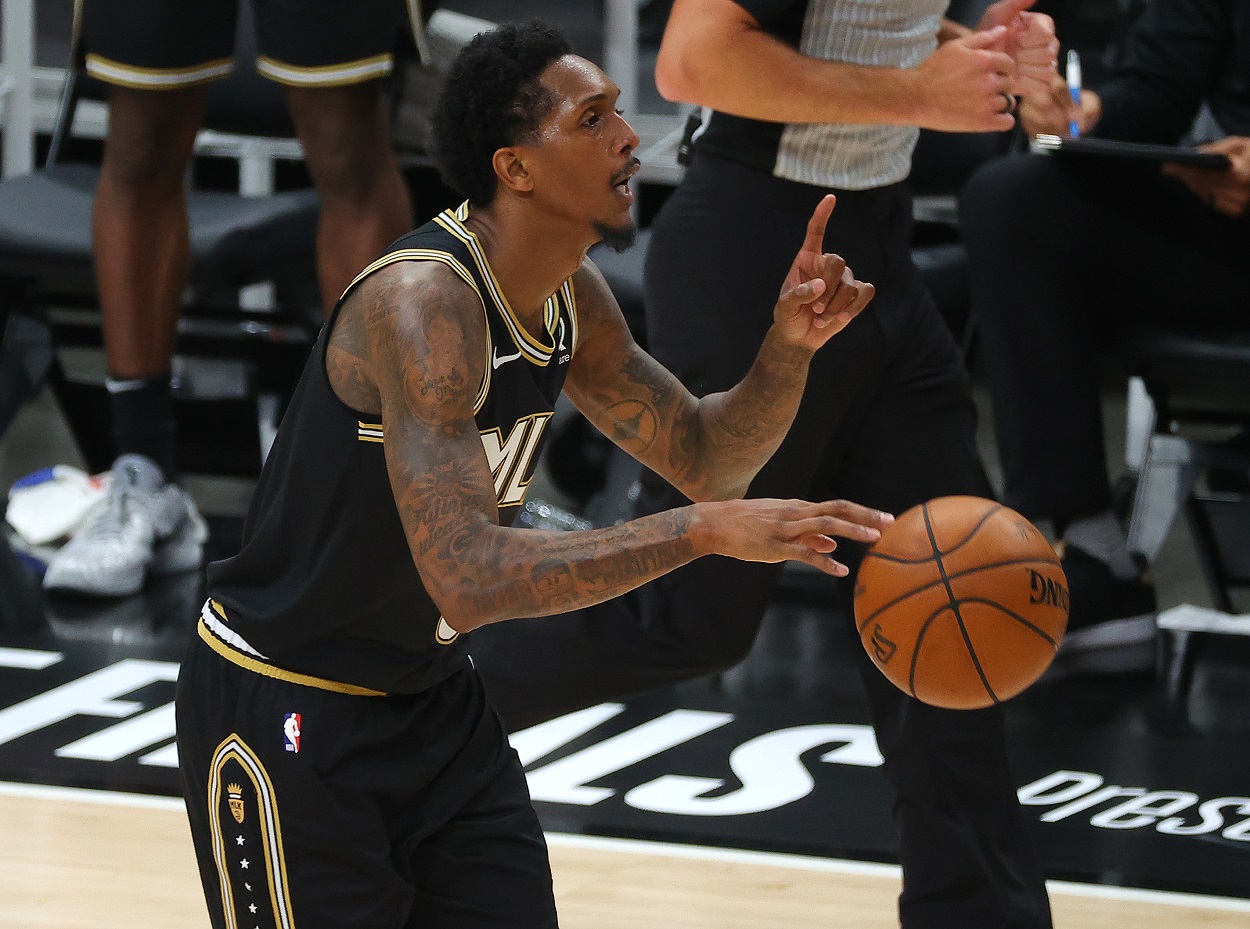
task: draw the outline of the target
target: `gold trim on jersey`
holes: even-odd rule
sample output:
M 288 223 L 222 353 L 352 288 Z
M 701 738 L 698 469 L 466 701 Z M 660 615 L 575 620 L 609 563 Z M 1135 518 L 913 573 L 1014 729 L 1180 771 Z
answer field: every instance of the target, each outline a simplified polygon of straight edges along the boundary
M 124 64 L 95 54 L 87 54 L 86 59 L 86 70 L 89 75 L 110 84 L 137 89 L 177 89 L 196 85 L 225 77 L 233 71 L 233 58 L 223 58 L 188 67 L 172 69 L 155 69 Z
M 295 65 L 279 61 L 264 55 L 257 55 L 256 68 L 261 75 L 284 85 L 306 87 L 323 87 L 342 86 L 360 83 L 390 74 L 393 69 L 393 57 L 389 52 L 368 58 L 326 66 L 308 67 Z
M 384 444 L 384 431 L 381 423 L 374 424 L 358 421 L 358 441 Z
M 433 261 L 446 265 L 469 285 L 477 296 L 482 308 L 486 331 L 486 353 L 483 377 L 472 409 L 475 414 L 482 408 L 489 391 L 492 349 L 488 312 L 485 300 L 473 275 L 454 255 L 441 250 L 420 248 L 406 248 L 389 253 L 377 259 L 360 272 L 345 289 L 339 299 L 340 303 L 364 278 L 390 264 L 402 261 Z
M 446 646 L 453 644 L 461 634 L 457 631 L 446 622 L 445 618 L 440 615 L 438 623 L 436 627 L 434 639 L 437 645 Z
M 231 733 L 216 749 L 211 760 L 207 791 L 208 817 L 211 833 L 213 856 L 220 883 L 223 910 L 227 927 L 234 929 L 240 924 L 235 912 L 235 896 L 231 883 L 228 857 L 230 850 L 222 830 L 221 809 L 223 786 L 222 770 L 228 762 L 234 761 L 251 782 L 255 794 L 267 883 L 274 924 L 282 929 L 295 929 L 276 797 L 272 781 L 255 753 L 237 733 Z M 237 783 L 229 785 L 231 794 L 240 794 L 238 800 L 232 797 L 241 814 L 233 817 L 241 824 L 246 812 L 241 787 Z
M 570 354 L 575 353 L 578 342 L 579 334 L 578 316 L 575 291 L 570 277 L 562 286 L 568 308 L 569 326 L 569 347 Z
M 197 632 L 200 638 L 219 655 L 237 666 L 260 675 L 299 685 L 355 696 L 387 696 L 385 692 L 356 685 L 338 682 L 318 677 L 285 670 L 248 655 L 230 646 L 215 635 L 202 619 L 197 625 Z
M 407 248 L 388 253 L 375 260 L 355 276 L 339 298 L 340 302 L 349 294 L 352 289 L 366 277 L 385 266 L 400 261 L 437 261 L 448 266 L 470 286 L 481 300 L 480 290 L 472 274 L 456 257 L 445 251 L 420 248 Z
M 511 335 L 516 346 L 528 361 L 541 366 L 546 366 L 554 355 L 556 344 L 554 328 L 559 316 L 559 305 L 554 293 L 544 303 L 544 327 L 551 344 L 544 344 L 529 333 L 511 307 L 490 265 L 485 252 L 475 234 L 463 225 L 462 213 L 467 218 L 467 205 L 453 213 L 446 211 L 435 218 L 435 222 L 468 246 L 480 273 L 501 313 L 502 318 Z

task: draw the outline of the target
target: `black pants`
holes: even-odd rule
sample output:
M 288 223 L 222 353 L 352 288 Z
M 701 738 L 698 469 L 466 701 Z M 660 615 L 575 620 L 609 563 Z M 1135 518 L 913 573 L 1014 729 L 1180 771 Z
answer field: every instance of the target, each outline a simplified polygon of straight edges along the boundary
M 1005 475 L 1005 502 L 1032 519 L 1052 518 L 1058 526 L 1110 509 L 1111 499 L 1103 437 L 1099 385 L 1100 357 L 1126 321 L 1147 320 L 1188 329 L 1250 320 L 1250 218 L 1231 220 L 1200 203 L 1187 189 L 1153 169 L 1118 162 L 1080 162 L 1042 155 L 1019 155 L 990 162 L 975 174 L 961 198 L 961 229 L 968 252 L 972 295 Z
M 857 276 L 878 286 L 874 304 L 816 356 L 798 418 L 781 448 L 752 485 L 751 496 L 843 497 L 898 513 L 931 497 L 956 493 L 991 495 L 975 449 L 975 412 L 958 349 L 925 291 L 910 258 L 911 203 L 904 190 L 898 188 L 840 193 L 825 245 L 846 258 Z M 1023 824 L 1008 767 L 1001 711 L 943 711 L 907 698 L 860 656 L 886 772 L 893 788 L 905 884 L 899 910 L 906 929 L 1044 927 L 1051 922 L 1042 877 Z M 593 703 L 730 667 L 748 652 L 774 589 L 778 568 L 711 557 L 699 560 L 623 598 L 578 613 L 499 624 L 475 633 L 470 646 L 494 702 L 509 726 L 521 726 Z M 656 220 L 646 270 L 648 337 L 652 352 L 697 394 L 728 388 L 745 375 L 771 322 L 773 306 L 822 189 L 771 178 L 732 163 L 699 156 Z M 685 502 L 676 492 L 649 481 L 641 509 L 653 511 Z

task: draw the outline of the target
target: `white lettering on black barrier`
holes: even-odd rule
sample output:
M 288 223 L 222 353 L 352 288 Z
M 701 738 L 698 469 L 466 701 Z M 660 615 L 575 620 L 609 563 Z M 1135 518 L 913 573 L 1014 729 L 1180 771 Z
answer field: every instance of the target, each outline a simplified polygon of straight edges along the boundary
M 1194 836 L 1218 832 L 1223 838 L 1235 841 L 1250 842 L 1250 798 L 1237 796 L 1216 798 L 1199 803 L 1198 795 L 1188 791 L 1174 790 L 1151 791 L 1136 787 L 1104 786 L 1103 776 L 1088 772 L 1060 770 L 1020 788 L 1017 794 L 1023 806 L 1053 806 L 1039 818 L 1044 822 L 1058 822 L 1116 799 L 1121 801 L 1090 816 L 1089 823 L 1096 828 L 1119 830 L 1141 829 L 1152 826 L 1163 835 Z M 1174 814 L 1189 810 L 1198 804 L 1197 821 Z M 1229 824 L 1224 811 L 1247 817 Z

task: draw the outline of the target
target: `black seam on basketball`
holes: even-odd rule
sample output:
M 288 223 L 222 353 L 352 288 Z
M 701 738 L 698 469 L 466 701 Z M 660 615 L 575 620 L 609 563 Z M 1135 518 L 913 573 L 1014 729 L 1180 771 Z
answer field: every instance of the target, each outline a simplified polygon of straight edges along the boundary
M 958 579 L 967 575 L 986 570 L 1015 565 L 1023 565 L 1036 564 L 1056 566 L 1061 562 L 1046 559 L 1031 558 L 1027 559 L 1016 559 L 979 565 L 948 575 L 953 580 Z M 909 597 L 931 589 L 941 583 L 940 579 L 919 587 L 913 588 L 893 600 L 882 605 L 875 610 L 861 622 L 857 623 L 857 627 L 860 632 L 874 619 L 882 612 L 896 605 Z
M 930 626 L 936 621 L 938 617 L 951 608 L 951 604 L 947 603 L 935 609 L 921 625 L 916 636 L 916 643 L 912 651 L 908 681 L 910 695 L 919 700 L 916 694 L 915 685 L 917 666 L 922 651 L 925 637 Z
M 1053 647 L 1057 649 L 1060 643 L 1044 630 L 1027 619 L 995 601 L 979 597 L 962 598 L 961 603 L 977 603 L 993 607 L 1001 611 L 1006 616 L 1015 620 L 1044 639 Z
M 931 536 L 933 554 L 916 559 L 912 559 L 871 550 L 866 554 L 866 558 L 876 558 L 894 563 L 905 564 L 922 564 L 934 560 L 939 554 L 950 554 L 969 542 L 972 538 L 992 515 L 1006 508 L 999 504 L 992 509 L 986 512 L 963 539 L 958 542 L 951 548 L 945 551 L 941 551 Z M 1057 557 L 1055 563 L 1059 563 Z
M 932 561 L 937 556 L 933 555 L 926 556 L 922 558 L 913 559 L 882 553 L 869 551 L 866 555 L 866 559 L 873 558 L 893 563 L 902 564 L 923 564 Z
M 948 555 L 954 552 L 964 545 L 968 543 L 993 515 L 1005 508 L 1000 504 L 996 504 L 993 508 L 986 511 L 964 538 L 945 551 L 940 551 L 940 554 Z M 936 542 L 933 547 L 937 549 Z
M 935 563 L 939 571 L 947 593 L 948 599 L 966 648 L 976 671 L 985 689 L 995 704 L 1000 702 L 990 684 L 973 645 L 959 608 L 960 602 L 956 598 L 944 565 L 931 520 L 928 503 L 922 509 L 926 531 L 932 548 L 937 556 Z M 917 654 L 920 649 L 917 643 Z
M 955 615 L 954 604 L 948 603 L 936 608 L 921 625 L 916 638 L 916 643 L 912 652 L 908 678 L 909 694 L 916 699 L 921 699 L 916 692 L 916 676 L 920 657 L 923 651 L 924 642 L 930 627 L 948 610 Z M 996 703 L 1000 703 L 996 695 L 985 681 L 984 675 L 981 675 L 983 685 L 991 698 Z M 974 664 L 977 664 L 974 651 L 973 654 Z

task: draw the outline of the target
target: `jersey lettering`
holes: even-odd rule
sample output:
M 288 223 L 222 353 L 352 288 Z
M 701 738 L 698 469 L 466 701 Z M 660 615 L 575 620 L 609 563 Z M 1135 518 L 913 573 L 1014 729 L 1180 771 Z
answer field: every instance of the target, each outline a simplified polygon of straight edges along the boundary
M 521 503 L 530 479 L 537 449 L 546 426 L 551 417 L 552 413 L 539 413 L 516 421 L 505 441 L 498 427 L 481 433 L 483 444 L 492 473 L 499 506 L 513 506 Z

